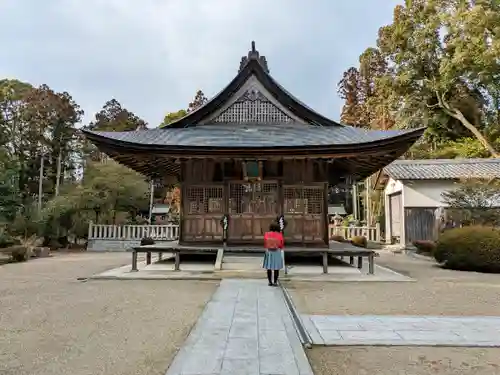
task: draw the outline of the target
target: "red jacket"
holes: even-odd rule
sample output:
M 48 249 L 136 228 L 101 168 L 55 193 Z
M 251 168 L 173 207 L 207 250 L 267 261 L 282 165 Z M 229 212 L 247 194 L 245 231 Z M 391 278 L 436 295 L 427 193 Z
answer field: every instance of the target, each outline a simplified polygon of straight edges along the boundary
M 267 249 L 283 249 L 284 245 L 284 239 L 282 234 L 278 232 L 266 232 L 264 235 L 264 247 Z

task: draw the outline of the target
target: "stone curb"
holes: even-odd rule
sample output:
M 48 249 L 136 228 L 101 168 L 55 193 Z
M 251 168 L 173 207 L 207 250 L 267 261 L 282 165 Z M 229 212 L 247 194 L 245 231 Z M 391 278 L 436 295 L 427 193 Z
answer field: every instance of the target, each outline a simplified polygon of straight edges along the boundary
M 213 280 L 220 281 L 226 279 L 230 279 L 239 278 L 239 277 L 231 276 L 227 277 L 223 276 L 207 277 L 209 276 L 189 276 L 155 277 L 148 276 L 134 277 L 110 276 L 100 276 L 91 276 L 86 279 L 91 280 L 128 280 L 132 281 L 137 280 L 160 280 L 164 281 L 173 280 Z M 387 283 L 416 282 L 416 279 L 388 280 L 354 280 L 348 279 L 326 280 L 321 280 L 313 278 L 287 278 L 283 277 L 281 281 L 290 282 L 312 282 L 335 283 Z M 242 280 L 255 279 L 251 277 L 241 277 Z
M 298 313 L 291 297 L 287 289 L 280 283 L 280 287 L 283 293 L 284 299 L 290 313 L 301 342 L 307 348 L 311 348 L 313 342 L 306 329 Z
M 157 278 L 148 276 L 131 278 L 130 277 L 110 276 L 92 276 L 86 279 L 89 280 L 118 280 L 122 281 L 126 280 L 131 281 L 141 280 L 154 281 L 167 281 L 172 280 L 176 281 L 183 280 L 191 281 L 189 280 L 198 281 L 220 281 L 224 279 L 220 277 L 211 277 L 195 276 L 191 277 L 187 276 L 176 276 L 165 278 Z
M 438 264 L 435 260 L 434 258 L 419 254 L 414 251 L 407 251 L 406 254 L 407 256 L 412 257 L 416 259 L 423 260 L 434 263 Z
M 492 343 L 482 342 L 478 343 L 470 342 L 457 342 L 444 344 L 438 343 L 429 343 L 425 341 L 401 341 L 373 342 L 373 343 L 365 341 L 346 341 L 342 340 L 337 344 L 314 344 L 315 347 L 353 347 L 351 346 L 360 347 L 409 347 L 407 348 L 416 347 L 426 347 L 449 348 L 499 348 L 500 346 L 498 343 Z

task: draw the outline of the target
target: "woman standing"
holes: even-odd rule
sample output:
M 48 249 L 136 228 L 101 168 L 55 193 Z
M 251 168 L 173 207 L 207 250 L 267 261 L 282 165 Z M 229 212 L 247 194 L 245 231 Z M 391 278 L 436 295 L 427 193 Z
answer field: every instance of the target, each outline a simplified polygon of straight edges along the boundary
M 284 246 L 284 239 L 278 224 L 272 223 L 270 226 L 269 232 L 266 232 L 264 236 L 264 246 L 266 250 L 263 263 L 263 268 L 267 269 L 267 277 L 269 282 L 269 286 L 277 286 L 279 275 L 279 271 L 283 268 L 284 264 L 283 263 L 282 250 Z M 273 270 L 274 272 L 274 280 L 273 277 Z

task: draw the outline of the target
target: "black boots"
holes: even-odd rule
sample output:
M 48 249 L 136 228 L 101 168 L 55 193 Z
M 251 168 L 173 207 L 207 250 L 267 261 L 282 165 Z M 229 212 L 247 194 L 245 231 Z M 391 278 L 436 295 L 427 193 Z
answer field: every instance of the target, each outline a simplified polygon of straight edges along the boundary
M 268 285 L 271 286 L 275 286 L 279 285 L 277 284 L 279 276 L 279 270 L 275 270 L 274 273 L 274 283 L 273 280 L 273 271 L 271 270 L 267 270 Z
M 267 273 L 268 283 L 269 281 L 268 285 L 271 286 L 273 285 L 272 278 L 272 270 L 267 270 Z

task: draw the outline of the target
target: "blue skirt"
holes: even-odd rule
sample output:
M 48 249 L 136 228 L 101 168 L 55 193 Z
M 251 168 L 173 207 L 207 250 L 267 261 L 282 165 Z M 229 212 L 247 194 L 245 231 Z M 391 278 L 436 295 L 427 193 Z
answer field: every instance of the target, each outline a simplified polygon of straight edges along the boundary
M 284 267 L 283 260 L 282 250 L 274 250 L 272 251 L 266 250 L 264 257 L 263 264 L 263 268 L 269 270 L 280 270 Z

